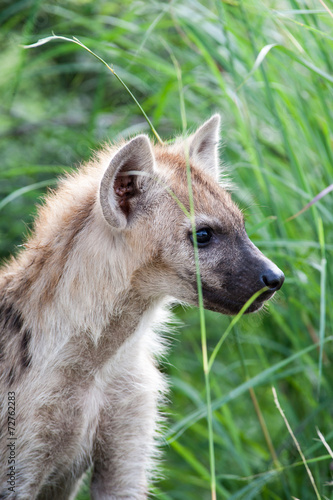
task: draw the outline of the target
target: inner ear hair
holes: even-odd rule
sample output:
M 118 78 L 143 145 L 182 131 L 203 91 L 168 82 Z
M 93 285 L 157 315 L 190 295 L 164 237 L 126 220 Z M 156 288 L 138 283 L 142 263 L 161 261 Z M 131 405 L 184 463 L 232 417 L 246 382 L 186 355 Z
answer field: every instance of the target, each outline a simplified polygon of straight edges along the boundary
M 113 188 L 118 200 L 118 204 L 120 208 L 126 217 L 130 214 L 130 199 L 140 193 L 145 178 L 150 177 L 149 173 L 139 170 L 122 170 L 118 172 L 116 178 L 114 182 Z
M 117 175 L 114 184 L 114 191 L 118 199 L 118 204 L 124 215 L 128 216 L 130 211 L 130 205 L 129 200 L 137 194 L 139 190 L 137 185 L 136 178 L 138 176 L 130 175 L 130 172 L 122 172 Z

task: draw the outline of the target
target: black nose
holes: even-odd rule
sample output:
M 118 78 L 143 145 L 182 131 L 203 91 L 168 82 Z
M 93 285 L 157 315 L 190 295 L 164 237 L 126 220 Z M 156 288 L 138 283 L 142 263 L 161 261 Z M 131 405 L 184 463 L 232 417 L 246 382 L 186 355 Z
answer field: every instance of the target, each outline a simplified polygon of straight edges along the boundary
M 285 278 L 283 273 L 277 268 L 275 269 L 269 269 L 264 272 L 261 277 L 261 280 L 264 284 L 264 286 L 268 287 L 270 290 L 275 291 L 279 290 L 282 286 Z

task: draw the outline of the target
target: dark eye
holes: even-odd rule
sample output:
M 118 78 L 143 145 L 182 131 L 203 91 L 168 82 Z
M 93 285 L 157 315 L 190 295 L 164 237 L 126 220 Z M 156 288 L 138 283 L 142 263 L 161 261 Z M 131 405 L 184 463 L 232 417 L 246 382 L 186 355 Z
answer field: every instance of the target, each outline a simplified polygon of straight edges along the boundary
M 196 232 L 196 236 L 198 247 L 204 247 L 208 245 L 212 237 L 212 230 L 209 228 L 202 228 Z M 193 234 L 190 234 L 190 239 L 193 245 L 194 241 Z

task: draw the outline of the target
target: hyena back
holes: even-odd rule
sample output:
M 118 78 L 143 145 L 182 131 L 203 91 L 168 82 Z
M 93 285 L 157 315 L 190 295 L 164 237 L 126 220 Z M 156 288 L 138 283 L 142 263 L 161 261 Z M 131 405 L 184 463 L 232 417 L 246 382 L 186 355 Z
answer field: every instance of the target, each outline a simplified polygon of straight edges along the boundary
M 162 350 L 163 344 L 155 329 L 166 319 L 166 307 L 170 299 L 197 305 L 198 301 L 191 221 L 181 208 L 180 203 L 190 211 L 186 168 L 190 163 L 200 268 L 205 308 L 227 314 L 235 314 L 254 293 L 266 286 L 267 290 L 251 306 L 248 311 L 255 311 L 282 286 L 283 273 L 253 245 L 246 235 L 242 214 L 224 188 L 218 184 L 218 160 L 219 116 L 215 115 L 185 141 L 179 139 L 171 146 L 153 146 L 144 134 L 120 145 L 106 147 L 91 162 L 63 180 L 57 190 L 48 196 L 38 215 L 33 231 L 22 251 L 3 268 L 0 275 L 0 383 L 2 401 L 0 427 L 0 498 L 59 500 L 73 498 L 80 479 L 87 469 L 92 469 L 91 497 L 98 500 L 145 499 L 155 451 L 154 440 L 158 418 L 158 399 L 165 390 L 165 381 L 156 366 L 155 358 Z M 15 469 L 10 469 L 7 400 L 8 393 L 15 395 L 16 438 L 15 443 Z M 15 486 L 10 488 L 10 473 L 15 476 Z

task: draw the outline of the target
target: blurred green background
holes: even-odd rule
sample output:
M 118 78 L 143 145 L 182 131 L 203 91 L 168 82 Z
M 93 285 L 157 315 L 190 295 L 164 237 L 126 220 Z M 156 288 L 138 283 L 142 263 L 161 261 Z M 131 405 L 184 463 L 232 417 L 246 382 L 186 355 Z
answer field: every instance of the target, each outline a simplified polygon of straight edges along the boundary
M 135 95 L 164 140 L 181 132 L 180 90 L 184 97 L 188 127 L 192 131 L 214 112 L 221 112 L 223 124 L 221 158 L 235 185 L 233 197 L 245 211 L 248 231 L 254 243 L 286 273 L 286 283 L 266 312 L 242 318 L 220 350 L 211 372 L 218 499 L 333 499 L 333 460 L 317 433 L 317 427 L 333 448 L 332 352 L 333 316 L 332 299 L 333 193 L 328 194 L 297 218 L 286 221 L 333 182 L 333 103 L 333 1 L 298 1 L 178 0 L 170 1 L 36 0 L 0 1 L 0 255 L 3 259 L 16 250 L 36 214 L 35 204 L 49 186 L 55 186 L 57 176 L 87 159 L 103 141 L 150 131 L 144 118 L 124 88 L 101 63 L 75 44 L 56 41 L 27 51 L 20 46 L 53 34 L 77 37 L 111 64 Z M 168 423 L 160 438 L 164 455 L 160 477 L 152 489 L 160 500 L 192 500 L 211 499 L 204 382 L 198 309 L 175 310 L 182 323 L 173 341 L 173 349 L 161 368 L 168 374 L 171 386 Z M 230 318 L 206 312 L 209 354 L 229 324 Z M 315 492 L 301 458 L 273 400 L 272 385 L 277 389 L 278 398 L 311 470 L 319 494 Z M 175 59 L 181 68 L 182 86 L 177 77 Z M 89 499 L 87 485 L 77 498 Z

